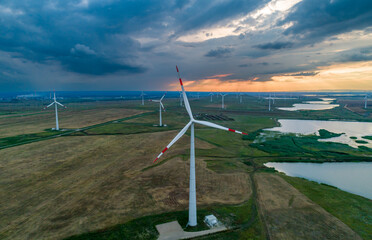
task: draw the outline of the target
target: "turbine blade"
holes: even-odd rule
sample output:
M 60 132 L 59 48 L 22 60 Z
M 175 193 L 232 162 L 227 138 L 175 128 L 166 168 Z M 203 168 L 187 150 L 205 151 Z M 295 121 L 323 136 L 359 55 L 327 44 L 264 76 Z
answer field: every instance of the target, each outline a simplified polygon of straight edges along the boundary
M 155 102 L 160 102 L 160 100 L 150 100 L 148 101 Z
M 165 148 L 157 157 L 153 162 L 154 164 L 165 152 L 166 151 L 177 141 L 183 136 L 188 129 L 192 123 L 192 121 L 190 121 L 176 136 Z
M 60 103 L 56 101 L 57 104 L 63 107 L 67 108 L 67 107 Z
M 189 102 L 185 91 L 184 88 L 181 77 L 180 76 L 179 70 L 177 66 L 176 67 L 179 79 L 180 84 L 182 89 L 183 97 L 186 109 L 189 115 L 190 119 L 193 119 L 193 116 L 190 105 L 189 106 Z
M 160 104 L 164 111 L 165 112 L 166 111 L 164 106 L 160 100 Z
M 166 93 L 161 97 L 160 101 L 162 101 L 166 94 Z
M 48 108 L 54 104 L 56 102 L 52 102 L 52 103 L 45 107 L 44 108 L 44 109 Z
M 239 134 L 248 135 L 247 133 L 239 131 L 218 125 L 210 122 L 197 120 L 194 120 L 194 122 L 202 125 L 211 127 L 223 130 L 228 131 L 234 132 Z

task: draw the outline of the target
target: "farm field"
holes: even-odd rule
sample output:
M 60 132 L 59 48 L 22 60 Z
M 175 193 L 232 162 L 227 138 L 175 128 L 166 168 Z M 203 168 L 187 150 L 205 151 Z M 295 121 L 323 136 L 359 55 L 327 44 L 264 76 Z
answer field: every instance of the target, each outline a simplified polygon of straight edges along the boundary
M 132 233 L 140 239 L 156 239 L 157 233 L 153 225 L 176 219 L 184 226 L 187 222 L 189 157 L 189 132 L 179 140 L 156 165 L 151 162 L 189 120 L 188 115 L 177 99 L 165 99 L 164 104 L 167 110 L 163 115 L 163 122 L 168 126 L 159 128 L 158 105 L 146 102 L 144 107 L 137 101 L 67 102 L 68 109 L 60 111 L 60 128 L 74 129 L 81 128 L 77 131 L 68 131 L 59 137 L 60 132 L 45 130 L 54 126 L 54 111 L 40 112 L 39 103 L 34 103 L 33 108 L 25 110 L 25 104 L 11 104 L 12 113 L 0 115 L 0 144 L 8 148 L 0 150 L 0 239 L 115 239 Z M 210 105 L 209 98 L 191 99 L 190 103 L 194 114 L 220 125 L 247 132 L 249 136 L 244 136 L 196 125 L 195 134 L 197 141 L 196 158 L 197 196 L 199 224 L 203 230 L 202 216 L 213 213 L 233 230 L 223 233 L 204 237 L 200 239 L 292 239 L 296 236 L 307 236 L 311 228 L 316 228 L 312 239 L 330 239 L 339 235 L 346 239 L 368 239 L 371 222 L 365 222 L 361 213 L 372 206 L 371 200 L 349 194 L 345 201 L 354 201 L 357 207 L 345 212 L 339 211 L 345 202 L 334 207 L 325 204 L 317 194 L 331 198 L 347 193 L 337 189 L 318 188 L 309 181 L 283 176 L 262 165 L 267 161 L 309 161 L 314 162 L 371 160 L 369 148 L 353 149 L 342 144 L 330 144 L 317 142 L 315 137 L 285 136 L 259 144 L 254 141 L 262 129 L 278 126 L 278 118 L 301 119 L 344 119 L 362 121 L 370 121 L 369 117 L 357 114 L 341 106 L 332 110 L 288 112 L 275 109 L 268 113 L 266 100 L 246 96 L 242 105 L 237 102 L 235 96 L 225 98 L 227 109 L 221 110 L 218 104 Z M 18 146 L 11 145 L 12 140 L 36 133 L 35 142 L 19 142 Z M 275 106 L 289 106 L 300 100 L 277 100 Z M 278 216 L 285 216 L 285 222 L 278 221 Z M 347 217 L 354 211 L 352 220 Z M 5 111 L 9 106 L 0 106 Z M 319 223 L 313 219 L 323 219 Z M 309 189 L 318 190 L 312 193 Z

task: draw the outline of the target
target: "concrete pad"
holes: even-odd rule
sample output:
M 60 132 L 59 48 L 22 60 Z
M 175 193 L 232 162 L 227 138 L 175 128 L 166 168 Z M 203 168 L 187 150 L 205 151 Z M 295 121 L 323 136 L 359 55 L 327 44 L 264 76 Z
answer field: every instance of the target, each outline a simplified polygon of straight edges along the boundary
M 178 221 L 172 221 L 167 223 L 156 225 L 156 228 L 160 235 L 168 234 L 178 232 L 183 232 L 183 230 Z
M 156 229 L 157 229 L 159 233 L 159 236 L 158 240 L 170 240 L 187 239 L 205 235 L 227 230 L 228 229 L 224 226 L 216 227 L 211 229 L 197 232 L 185 232 L 177 221 L 172 221 L 172 222 L 156 225 Z

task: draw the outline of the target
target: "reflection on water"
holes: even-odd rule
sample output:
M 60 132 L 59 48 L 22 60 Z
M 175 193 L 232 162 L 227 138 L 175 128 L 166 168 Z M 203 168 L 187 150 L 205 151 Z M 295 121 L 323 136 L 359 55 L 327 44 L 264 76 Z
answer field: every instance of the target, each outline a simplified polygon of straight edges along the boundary
M 274 167 L 277 171 L 282 172 L 289 176 L 300 177 L 310 180 L 331 185 L 348 192 L 363 196 L 372 199 L 372 162 L 364 162 L 352 163 L 348 162 L 336 163 L 285 163 L 269 162 L 264 165 L 268 167 Z
M 319 139 L 319 141 L 331 142 L 335 142 L 347 144 L 352 147 L 364 146 L 372 148 L 372 141 L 361 137 L 372 134 L 372 122 L 358 122 L 336 121 L 305 120 L 285 119 L 279 119 L 280 127 L 276 127 L 268 129 L 263 129 L 269 131 L 275 131 L 283 133 L 290 133 L 306 135 L 315 134 L 319 135 L 318 131 L 321 129 L 324 129 L 330 132 L 335 133 L 344 133 L 337 137 L 330 138 L 326 139 Z M 368 142 L 366 143 L 359 143 L 356 141 L 362 141 Z
M 330 103 L 336 99 L 333 98 L 319 98 L 323 101 L 306 101 L 303 103 L 297 104 L 293 104 L 293 106 L 291 107 L 280 107 L 277 109 L 282 110 L 288 111 L 307 110 L 325 110 L 334 108 L 339 106 L 339 104 L 332 104 Z

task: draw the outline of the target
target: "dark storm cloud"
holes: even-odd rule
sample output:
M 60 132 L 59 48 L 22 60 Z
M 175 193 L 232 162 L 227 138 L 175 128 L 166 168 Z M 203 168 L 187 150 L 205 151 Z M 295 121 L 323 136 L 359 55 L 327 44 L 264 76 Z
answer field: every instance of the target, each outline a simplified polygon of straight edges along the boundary
M 59 63 L 69 72 L 92 75 L 103 75 L 118 72 L 129 74 L 134 73 L 141 73 L 146 71 L 146 66 L 143 66 L 139 59 L 141 52 L 151 53 L 162 42 L 147 46 L 143 46 L 133 38 L 134 35 L 145 31 L 149 37 L 165 33 L 173 30 L 178 35 L 216 24 L 221 21 L 241 15 L 246 14 L 268 1 L 248 0 L 248 1 L 228 0 L 219 2 L 209 1 L 153 1 L 144 0 L 130 1 L 88 1 L 87 5 L 78 0 L 62 1 L 29 1 L 5 0 L 0 3 L 0 50 L 20 54 L 20 57 L 36 62 L 45 63 L 52 61 Z M 216 55 L 214 57 L 227 56 L 229 50 L 218 49 L 207 56 Z M 83 48 L 76 50 L 76 46 Z
M 282 42 L 279 41 L 275 42 L 270 42 L 262 44 L 255 45 L 252 47 L 258 48 L 264 50 L 277 50 L 281 49 L 290 48 L 294 45 L 293 44 L 292 42 Z
M 372 46 L 370 47 L 353 49 L 341 52 L 336 58 L 336 61 L 339 62 L 350 62 L 367 61 L 371 61 L 372 59 Z
M 288 74 L 288 76 L 314 76 L 318 74 L 320 72 L 298 72 L 300 73 Z
M 214 25 L 224 20 L 235 18 L 240 16 L 245 15 L 268 2 L 268 0 L 261 1 L 255 0 L 247 0 L 243 1 L 239 0 L 226 0 L 224 1 L 196 1 L 189 7 L 180 12 L 177 18 L 177 27 L 179 32 L 185 32 L 199 29 Z
M 297 39 L 307 44 L 315 43 L 331 36 L 355 30 L 362 30 L 372 25 L 372 1 L 367 0 L 304 0 L 297 4 L 284 20 L 279 23 L 280 26 L 286 23 L 293 23 L 292 26 L 285 30 L 284 34 L 289 35 L 295 35 Z
M 208 52 L 203 56 L 207 57 L 222 58 L 224 58 L 229 57 L 234 49 L 227 47 L 220 47 L 216 49 L 213 49 Z
M 61 63 L 68 71 L 85 74 L 100 75 L 112 73 L 122 70 L 127 73 L 138 73 L 146 70 L 139 64 L 134 64 L 135 57 L 140 49 L 139 44 L 128 36 L 117 37 L 125 28 L 128 33 L 131 27 L 127 27 L 126 21 L 118 19 L 118 13 L 107 9 L 106 18 L 103 13 L 105 7 L 99 8 L 96 4 L 87 9 L 76 6 L 77 1 L 39 2 L 34 3 L 26 2 L 14 2 L 12 1 L 1 5 L 19 12 L 19 14 L 8 14 L 4 13 L 0 15 L 3 25 L 0 29 L 0 49 L 4 51 L 20 53 L 23 58 L 30 60 L 45 63 L 50 60 L 54 60 Z M 111 49 L 107 49 L 106 45 L 110 45 Z M 100 9 L 101 13 L 97 13 L 97 9 Z M 76 46 L 81 47 L 81 49 L 75 49 Z M 51 6 L 47 6 L 52 3 L 56 5 Z M 119 23 L 113 24 L 117 19 Z M 128 7 L 128 12 L 132 8 Z M 121 12 L 124 16 L 126 12 Z M 125 22 L 125 24 L 120 24 L 120 22 Z

